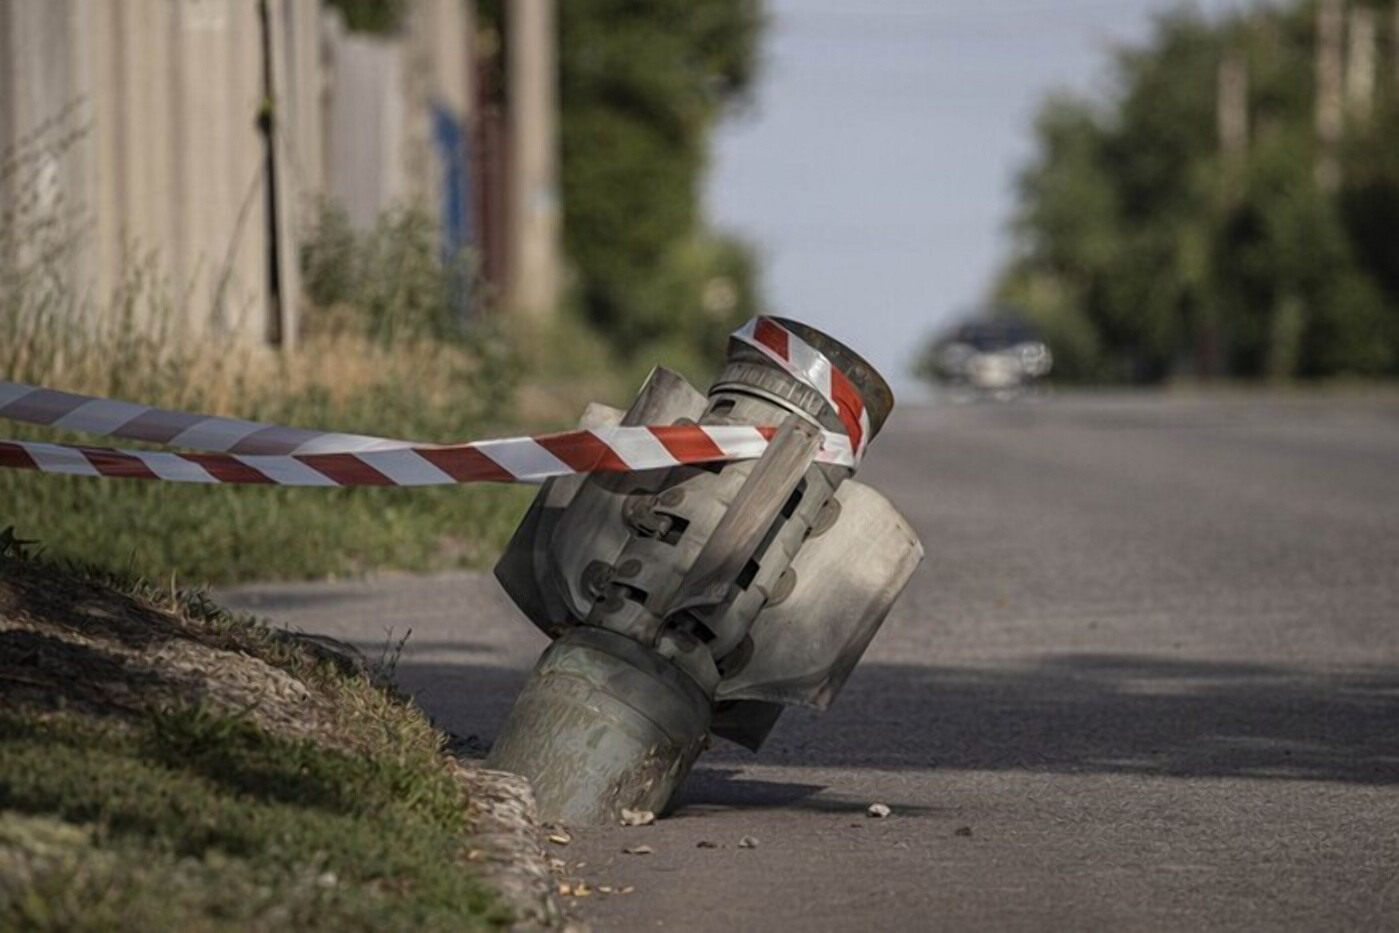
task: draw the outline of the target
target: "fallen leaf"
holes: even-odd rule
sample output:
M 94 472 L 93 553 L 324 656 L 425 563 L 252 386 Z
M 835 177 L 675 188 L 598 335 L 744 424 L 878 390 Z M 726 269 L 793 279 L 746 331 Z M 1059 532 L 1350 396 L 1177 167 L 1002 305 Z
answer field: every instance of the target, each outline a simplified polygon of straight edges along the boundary
M 892 812 L 890 807 L 882 803 L 871 803 L 866 812 L 867 816 L 874 818 L 886 818 L 890 816 Z
M 712 841 L 706 840 L 702 840 L 697 843 L 697 848 L 702 848 L 709 849 L 718 848 L 718 844 Z
M 645 855 L 652 854 L 653 850 L 650 846 L 646 845 L 624 847 L 621 851 L 625 854 L 638 855 Z
M 740 839 L 738 844 L 740 848 L 758 848 L 759 843 L 756 837 L 750 836 L 745 836 Z
M 571 843 L 572 837 L 564 833 L 559 833 L 550 833 L 547 837 L 548 841 L 560 845 L 567 845 Z

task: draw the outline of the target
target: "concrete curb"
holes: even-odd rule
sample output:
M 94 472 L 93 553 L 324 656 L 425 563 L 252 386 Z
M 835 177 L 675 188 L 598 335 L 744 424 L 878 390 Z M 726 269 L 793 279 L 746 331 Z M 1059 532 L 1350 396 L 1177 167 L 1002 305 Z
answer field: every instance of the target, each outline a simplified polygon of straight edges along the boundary
M 485 768 L 476 756 L 484 752 L 473 737 L 466 739 L 448 733 L 447 750 L 454 775 L 466 795 L 481 876 L 516 916 L 511 928 L 521 932 L 562 929 L 570 932 L 581 928 L 568 924 L 554 897 L 556 887 L 541 845 L 542 835 L 535 798 L 529 780 L 513 773 Z M 348 672 L 366 673 L 370 666 L 360 650 L 347 642 L 327 636 L 287 631 L 287 635 Z
M 456 775 L 468 796 L 468 813 L 474 825 L 474 836 L 479 848 L 482 878 L 497 890 L 501 898 L 517 917 L 511 929 L 519 931 L 550 930 L 564 927 L 566 920 L 554 898 L 555 885 L 541 845 L 541 833 L 534 796 L 528 781 L 516 774 L 484 768 L 478 762 L 457 760 Z

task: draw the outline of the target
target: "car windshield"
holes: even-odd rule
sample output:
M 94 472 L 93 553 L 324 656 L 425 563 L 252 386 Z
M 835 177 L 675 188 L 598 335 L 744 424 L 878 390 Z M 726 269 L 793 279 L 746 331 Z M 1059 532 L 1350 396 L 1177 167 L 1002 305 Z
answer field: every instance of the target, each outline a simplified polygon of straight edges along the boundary
M 1020 322 L 979 322 L 965 325 L 957 332 L 956 341 L 967 344 L 982 352 L 1001 350 L 1024 343 L 1038 341 L 1039 337 L 1033 328 Z

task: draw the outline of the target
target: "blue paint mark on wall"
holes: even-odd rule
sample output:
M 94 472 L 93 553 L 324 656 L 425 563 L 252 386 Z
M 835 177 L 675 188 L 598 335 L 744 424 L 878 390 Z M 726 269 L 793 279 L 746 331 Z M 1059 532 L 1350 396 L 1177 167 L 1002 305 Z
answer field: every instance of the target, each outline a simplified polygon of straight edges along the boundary
M 457 272 L 453 290 L 453 301 L 459 318 L 464 324 L 470 313 L 470 277 L 463 261 L 464 251 L 474 243 L 470 220 L 470 184 L 467 136 L 461 119 L 442 104 L 435 101 L 432 105 L 433 139 L 442 175 L 442 195 L 440 220 L 443 264 Z

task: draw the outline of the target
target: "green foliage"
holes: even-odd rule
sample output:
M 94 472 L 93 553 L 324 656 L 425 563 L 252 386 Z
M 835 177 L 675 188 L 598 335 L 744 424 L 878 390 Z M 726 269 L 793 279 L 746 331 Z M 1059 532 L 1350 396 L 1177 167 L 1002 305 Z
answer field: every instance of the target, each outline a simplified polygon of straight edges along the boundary
M 373 229 L 362 234 L 354 232 L 342 207 L 325 204 L 302 248 L 305 294 L 318 309 L 308 322 L 313 330 L 348 328 L 386 345 L 409 340 L 461 340 L 482 337 L 482 325 L 471 326 L 465 304 L 469 287 L 476 284 L 473 257 L 468 253 L 444 259 L 441 255 L 439 229 L 421 210 L 401 209 L 387 212 Z
M 698 205 L 709 131 L 725 110 L 742 101 L 753 80 L 762 18 L 755 0 L 647 0 L 572 0 L 559 5 L 560 35 L 562 184 L 566 248 L 577 268 L 579 297 L 586 318 L 627 352 L 659 343 L 688 344 L 690 353 L 724 345 L 694 342 L 711 329 L 727 330 L 756 302 L 756 267 L 746 246 L 705 233 Z M 739 295 L 723 312 L 710 307 L 699 324 L 689 319 L 706 294 L 732 286 Z
M 1296 2 L 1213 21 L 1185 11 L 1161 18 L 1148 45 L 1118 54 L 1113 94 L 1104 100 L 1055 97 L 1042 108 L 1036 127 L 1039 153 L 1021 177 L 1016 254 L 1000 276 L 997 299 L 1027 311 L 1043 328 L 1056 356 L 1056 374 L 1073 379 L 1155 381 L 1174 375 L 1286 378 L 1399 373 L 1399 203 L 1399 99 L 1387 81 L 1379 81 L 1371 114 L 1351 108 L 1339 157 L 1342 183 L 1335 191 L 1318 183 L 1319 144 L 1314 130 L 1315 6 Z M 1227 55 L 1240 57 L 1248 76 L 1248 140 L 1243 152 L 1223 153 L 1218 128 L 1220 67 Z M 1399 50 L 1382 44 L 1377 66 L 1382 74 L 1399 69 Z
M 348 28 L 354 31 L 383 35 L 393 34 L 401 27 L 409 0 L 322 0 L 325 4 L 340 11 Z

